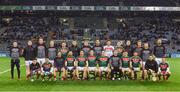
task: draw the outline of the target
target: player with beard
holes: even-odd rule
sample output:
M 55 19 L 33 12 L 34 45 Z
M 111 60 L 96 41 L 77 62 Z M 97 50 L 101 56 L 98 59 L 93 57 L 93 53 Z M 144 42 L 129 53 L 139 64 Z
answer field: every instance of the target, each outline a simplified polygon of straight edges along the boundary
M 115 49 L 114 46 L 111 45 L 111 41 L 109 40 L 107 40 L 106 44 L 107 45 L 103 47 L 103 51 L 105 52 L 105 56 L 110 57 L 113 55 L 113 50 Z
M 36 47 L 36 55 L 37 61 L 40 65 L 41 67 L 45 61 L 45 59 L 47 55 L 46 46 L 45 46 L 43 38 L 40 37 L 39 40 L 38 45 Z
M 110 79 L 115 80 L 115 78 L 119 80 L 120 80 L 120 76 L 121 78 L 120 73 L 121 73 L 120 70 L 122 65 L 120 57 L 119 58 L 117 50 L 114 50 L 113 54 L 114 55 L 110 57 L 109 62 L 111 69 L 111 76 L 112 78 Z M 116 77 L 113 75 L 116 74 Z
M 70 47 L 70 51 L 72 51 L 74 56 L 75 57 L 79 56 L 80 49 L 77 44 L 77 41 L 73 40 L 75 41 L 72 41 L 72 46 Z
M 166 51 L 166 50 L 165 46 L 162 45 L 162 41 L 163 40 L 159 39 L 158 38 L 156 46 L 154 46 L 154 51 L 153 52 L 156 58 L 155 60 L 156 60 L 158 64 L 161 62 L 163 57 L 165 57 Z
M 47 51 L 50 64 L 51 62 L 54 67 L 54 60 L 56 57 L 57 50 L 56 49 L 54 45 L 54 41 L 52 40 L 51 40 L 49 45 L 49 49 L 48 47 Z
M 36 54 L 35 49 L 34 47 L 33 49 L 32 42 L 30 39 L 27 44 L 28 44 L 27 48 L 26 46 L 23 53 L 23 57 L 25 58 L 26 70 L 26 80 L 28 80 L 28 76 L 30 72 L 30 65 L 35 58 L 35 52 Z
M 82 48 L 80 49 L 83 51 L 84 51 L 85 56 L 88 56 L 89 51 L 91 50 L 91 46 L 90 46 L 88 41 L 86 40 L 85 40 Z
M 96 40 L 95 43 L 95 44 L 93 48 L 94 52 L 96 56 L 100 56 L 103 49 L 103 48 L 100 43 L 100 40 Z
M 62 42 L 61 45 L 62 46 L 58 49 L 58 53 L 60 51 L 62 55 L 63 58 L 65 59 L 69 50 L 69 48 L 67 46 L 66 42 Z

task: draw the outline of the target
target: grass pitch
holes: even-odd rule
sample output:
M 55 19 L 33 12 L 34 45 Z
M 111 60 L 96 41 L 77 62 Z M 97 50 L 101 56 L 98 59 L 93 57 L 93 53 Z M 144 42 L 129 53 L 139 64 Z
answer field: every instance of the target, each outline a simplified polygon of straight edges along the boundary
M 157 82 L 147 81 L 142 81 L 136 80 L 138 81 L 129 80 L 113 81 L 109 80 L 105 80 L 99 81 L 101 80 L 92 81 L 94 80 L 86 81 L 82 81 L 78 80 L 74 81 L 73 80 L 65 81 L 55 81 L 57 82 L 51 81 L 44 81 L 46 82 L 38 81 L 31 82 L 25 80 L 25 72 L 24 59 L 21 59 L 21 80 L 17 80 L 16 69 L 15 70 L 15 78 L 14 80 L 10 80 L 10 58 L 2 58 L 1 56 L 0 61 L 0 91 L 180 91 L 180 58 L 167 59 L 170 65 L 170 69 L 172 73 L 172 74 L 168 81 L 161 81 Z

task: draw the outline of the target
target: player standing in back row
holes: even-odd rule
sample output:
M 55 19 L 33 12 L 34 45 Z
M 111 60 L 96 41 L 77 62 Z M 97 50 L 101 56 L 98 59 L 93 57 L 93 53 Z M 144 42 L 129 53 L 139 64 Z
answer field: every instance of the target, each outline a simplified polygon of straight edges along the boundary
M 20 59 L 19 59 L 21 51 L 20 50 L 18 47 L 18 43 L 16 41 L 12 43 L 14 44 L 13 45 L 11 49 L 10 50 L 11 64 L 11 79 L 14 79 L 14 66 L 16 65 L 18 76 L 19 81 L 20 79 Z
M 154 54 L 156 58 L 155 60 L 156 60 L 158 64 L 161 63 L 163 57 L 165 57 L 166 51 L 166 50 L 165 46 L 162 45 L 162 41 L 163 40 L 159 39 L 158 38 L 156 46 L 154 46 Z
M 36 48 L 36 55 L 37 61 L 40 65 L 41 67 L 45 61 L 46 55 L 46 46 L 45 46 L 43 38 L 39 38 L 39 40 L 38 44 Z
M 23 56 L 25 58 L 26 70 L 26 80 L 28 80 L 28 76 L 30 72 L 30 65 L 35 58 L 35 50 L 32 46 L 32 42 L 30 39 L 27 44 L 29 45 L 24 49 Z
M 53 66 L 54 64 L 54 60 L 56 57 L 56 55 L 57 51 L 54 45 L 54 41 L 50 41 L 49 48 L 47 50 L 49 61 Z
M 106 43 L 106 46 L 103 47 L 103 50 L 105 54 L 105 56 L 110 57 L 113 55 L 114 48 L 115 47 L 111 45 L 111 41 L 109 39 Z

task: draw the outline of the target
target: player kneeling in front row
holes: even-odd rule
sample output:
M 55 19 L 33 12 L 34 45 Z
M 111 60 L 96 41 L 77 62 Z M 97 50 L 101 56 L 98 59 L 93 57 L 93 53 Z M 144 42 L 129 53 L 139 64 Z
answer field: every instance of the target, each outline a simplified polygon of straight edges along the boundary
M 102 78 L 102 77 L 104 74 L 102 73 L 105 73 L 106 80 L 107 79 L 111 78 L 110 77 L 111 70 L 110 67 L 109 62 L 109 58 L 106 56 L 104 51 L 103 50 L 101 56 L 99 56 L 97 60 L 98 60 L 98 64 L 97 62 L 98 66 L 98 74 L 101 80 Z
M 39 77 L 41 73 L 41 69 L 40 64 L 36 61 L 38 60 L 33 60 L 33 61 L 30 65 L 30 72 L 29 76 L 30 76 L 32 83 L 34 80 L 34 75 L 38 76 L 37 77 L 36 79 L 39 79 Z
M 163 80 L 168 80 L 169 76 L 170 78 L 171 73 L 169 69 L 169 66 L 167 62 L 166 63 L 166 58 L 162 58 L 162 62 L 159 64 L 159 68 L 158 75 L 160 81 L 161 77 L 163 77 Z
M 90 75 L 91 74 L 93 74 L 93 77 L 91 77 L 92 78 L 95 80 L 96 79 L 97 71 L 97 59 L 95 55 L 94 56 L 94 51 L 92 50 L 90 50 L 89 55 L 87 59 L 88 61 L 88 65 L 87 63 L 88 67 L 88 71 L 87 69 L 88 73 L 88 78 L 90 78 Z
M 158 65 L 156 61 L 155 61 L 153 56 L 149 56 L 149 59 L 146 61 L 145 66 L 144 74 L 144 78 L 147 79 L 147 76 L 149 80 L 150 79 L 150 75 L 152 75 L 152 80 L 154 81 L 158 80 L 157 79 Z
M 142 70 L 142 59 L 139 57 L 137 52 L 134 52 L 133 56 L 131 57 L 130 64 L 132 72 L 131 70 L 131 76 L 133 80 L 136 79 L 137 79 L 137 72 L 138 72 L 142 73 L 141 68 Z
M 118 54 L 117 50 L 114 50 L 113 54 L 114 55 L 110 57 L 109 62 L 111 69 L 111 79 L 113 80 L 117 79 L 120 80 L 121 74 L 120 70 L 121 66 L 122 62 L 121 64 L 121 60 L 118 56 Z
M 76 72 L 77 78 L 80 79 L 79 74 L 81 72 L 82 72 L 81 76 L 82 74 L 81 78 L 83 79 L 87 79 L 87 70 L 88 62 L 85 55 L 84 56 L 84 51 L 80 51 L 80 55 L 76 58 L 77 62 L 76 60 L 76 67 L 77 65 Z
M 48 79 L 50 82 L 53 75 L 53 69 L 52 65 L 47 58 L 44 64 L 43 64 L 41 69 L 42 73 L 41 72 L 42 80 L 43 82 L 46 76 L 47 78 L 48 76 Z
M 65 80 L 64 79 L 66 78 L 65 74 L 66 76 L 65 69 L 64 65 L 65 67 L 64 62 L 64 58 L 62 56 L 61 52 L 59 52 L 58 51 L 57 56 L 54 60 L 54 81 L 58 80 L 56 79 L 57 71 L 59 74 L 59 79 Z M 61 73 L 62 71 L 62 76 L 60 79 Z
M 121 76 L 125 79 L 129 79 L 131 74 L 130 63 L 130 57 L 128 56 L 128 52 L 126 51 L 124 51 L 122 57 L 121 56 L 122 68 L 121 66 L 122 74 L 124 76 Z

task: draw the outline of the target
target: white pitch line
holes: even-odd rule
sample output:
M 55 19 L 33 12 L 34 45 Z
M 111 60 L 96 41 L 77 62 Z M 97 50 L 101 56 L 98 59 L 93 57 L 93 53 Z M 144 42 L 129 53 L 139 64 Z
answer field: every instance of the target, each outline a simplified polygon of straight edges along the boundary
M 7 69 L 7 70 L 0 72 L 0 75 L 10 71 L 12 69 Z M 26 65 L 24 64 L 19 66 L 21 66 L 21 67 Z

